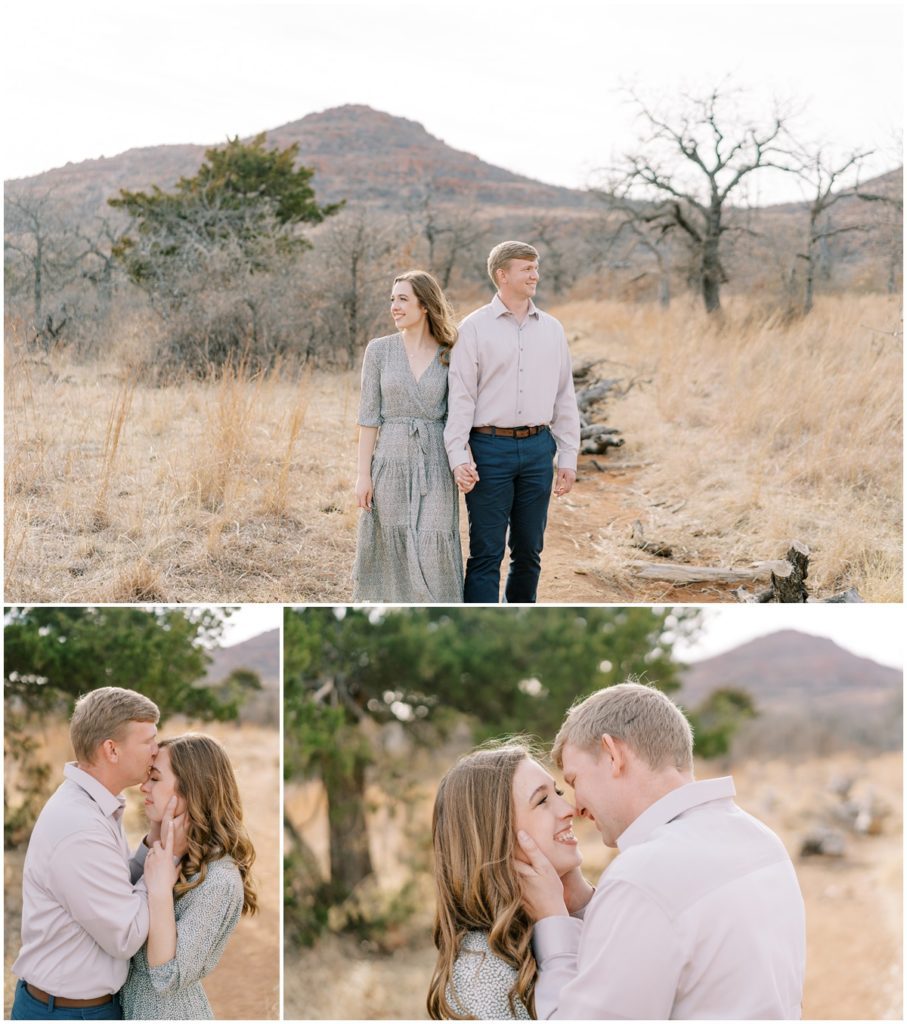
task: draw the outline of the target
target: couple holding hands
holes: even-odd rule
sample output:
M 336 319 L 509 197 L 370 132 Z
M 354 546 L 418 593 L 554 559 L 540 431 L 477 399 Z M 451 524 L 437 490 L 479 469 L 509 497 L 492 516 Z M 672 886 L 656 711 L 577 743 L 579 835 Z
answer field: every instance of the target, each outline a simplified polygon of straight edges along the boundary
M 507 545 L 511 556 L 504 596 L 507 603 L 535 603 L 553 477 L 557 497 L 569 492 L 575 480 L 580 430 L 568 345 L 562 325 L 532 302 L 539 280 L 539 252 L 526 242 L 505 241 L 492 248 L 486 267 L 497 292 L 491 302 L 467 316 L 457 328 L 451 306 L 433 276 L 413 269 L 395 278 L 390 309 L 398 333 L 370 341 L 363 358 L 356 500 L 361 511 L 353 576 L 355 602 L 396 603 L 499 603 L 500 569 Z M 469 523 L 469 553 L 464 580 L 457 489 L 465 494 Z

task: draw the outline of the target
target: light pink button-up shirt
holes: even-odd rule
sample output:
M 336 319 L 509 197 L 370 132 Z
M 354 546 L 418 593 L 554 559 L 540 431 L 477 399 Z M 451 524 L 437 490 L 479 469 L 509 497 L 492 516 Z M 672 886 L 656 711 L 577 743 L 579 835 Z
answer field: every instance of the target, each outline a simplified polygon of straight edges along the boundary
M 141 843 L 132 861 L 122 827 L 125 798 L 111 794 L 107 788 L 72 762 L 64 767 L 64 781 L 42 809 L 32 832 L 26 855 L 23 876 L 22 946 L 11 972 L 50 994 L 70 998 L 93 998 L 118 991 L 126 980 L 130 957 L 137 952 L 147 937 L 149 922 L 146 888 L 141 878 L 146 848 Z
M 557 445 L 557 464 L 560 469 L 575 469 L 580 439 L 580 426 L 572 376 L 571 360 L 564 329 L 558 320 L 537 308 L 531 301 L 526 319 L 520 325 L 496 293 L 492 302 L 467 316 L 460 325 L 458 339 L 451 352 L 449 371 L 448 417 L 444 437 L 451 469 L 468 461 L 466 450 L 470 431 L 474 426 L 511 427 L 549 425 Z
M 805 919 L 803 901 L 791 860 L 777 835 L 732 802 L 735 791 L 731 777 L 686 784 L 650 806 L 618 839 L 620 854 L 606 870 L 581 919 L 555 916 L 537 922 L 532 941 L 540 971 L 535 994 L 538 1018 L 595 1019 L 800 1019 L 805 969 Z

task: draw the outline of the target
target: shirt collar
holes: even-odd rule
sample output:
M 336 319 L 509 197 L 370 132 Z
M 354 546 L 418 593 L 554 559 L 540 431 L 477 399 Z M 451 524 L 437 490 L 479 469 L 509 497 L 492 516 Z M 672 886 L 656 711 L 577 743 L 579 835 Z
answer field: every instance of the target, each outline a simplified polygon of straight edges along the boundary
M 503 302 L 499 293 L 496 292 L 491 304 L 492 309 L 495 316 L 499 317 L 503 315 L 513 315 Z M 530 298 L 529 305 L 528 315 L 538 319 L 539 315 L 539 311 Z
M 618 848 L 622 851 L 629 847 L 645 841 L 656 828 L 671 821 L 685 812 L 703 804 L 720 799 L 732 798 L 737 793 L 731 776 L 715 779 L 689 783 L 672 791 L 647 808 L 620 836 L 617 841 Z
M 81 769 L 76 762 L 67 762 L 64 767 L 64 776 L 85 791 L 94 802 L 98 805 L 105 817 L 112 816 L 117 820 L 119 820 L 125 807 L 126 801 L 124 796 L 112 794 L 104 785 L 88 773 Z

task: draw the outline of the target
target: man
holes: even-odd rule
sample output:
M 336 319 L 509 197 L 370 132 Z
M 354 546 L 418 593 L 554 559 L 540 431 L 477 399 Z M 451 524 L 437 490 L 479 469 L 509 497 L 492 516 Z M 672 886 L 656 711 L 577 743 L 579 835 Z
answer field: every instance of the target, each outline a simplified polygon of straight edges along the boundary
M 499 603 L 500 571 L 506 540 L 512 556 L 504 595 L 507 603 L 535 603 L 553 474 L 553 457 L 557 451 L 556 496 L 567 494 L 575 482 L 580 433 L 570 356 L 563 327 L 556 319 L 538 309 L 532 301 L 539 281 L 539 253 L 527 243 L 511 240 L 494 246 L 487 260 L 488 273 L 498 292 L 490 303 L 465 317 L 450 357 L 448 419 L 444 434 L 449 463 L 459 488 L 466 493 L 469 527 L 469 549 L 464 588 L 465 603 Z
M 147 938 L 149 923 L 147 892 L 141 878 L 146 852 L 160 836 L 160 826 L 154 827 L 131 859 L 121 822 L 126 801 L 120 791 L 145 782 L 157 751 L 158 707 L 142 694 L 126 689 L 105 686 L 78 699 L 69 727 L 76 760 L 64 766 L 64 781 L 39 814 L 29 842 L 23 874 L 22 946 L 11 971 L 19 978 L 11 1019 L 121 1018 L 118 992 L 127 977 L 129 960 Z
M 805 967 L 805 923 L 803 901 L 790 858 L 776 834 L 735 805 L 732 778 L 693 781 L 692 732 L 682 713 L 662 692 L 630 682 L 599 691 L 571 709 L 554 743 L 553 756 L 574 792 L 577 812 L 594 823 L 606 845 L 621 850 L 593 891 L 577 869 L 563 883 L 533 841 L 521 831 L 519 841 L 531 863 L 515 862 L 522 876 L 525 904 L 534 920 L 533 947 L 540 970 L 535 993 L 538 1018 L 605 1019 L 791 1019 L 800 1017 Z

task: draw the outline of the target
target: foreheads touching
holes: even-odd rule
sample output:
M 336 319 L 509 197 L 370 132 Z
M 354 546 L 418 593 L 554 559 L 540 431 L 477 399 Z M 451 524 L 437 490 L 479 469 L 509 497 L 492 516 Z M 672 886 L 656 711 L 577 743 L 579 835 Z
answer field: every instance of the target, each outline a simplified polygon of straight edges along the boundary
M 636 683 L 624 683 L 600 690 L 574 705 L 568 713 L 555 739 L 551 755 L 557 765 L 563 769 L 564 748 L 567 744 L 597 757 L 603 751 L 602 738 L 606 736 L 619 740 L 654 773 L 672 767 L 681 772 L 693 772 L 693 739 L 691 727 L 680 709 L 665 694 L 653 687 Z
M 131 775 L 133 761 L 144 763 L 146 772 L 157 750 L 156 738 L 159 709 L 151 700 L 136 691 L 115 687 L 102 687 L 80 697 L 75 706 L 70 722 L 70 736 L 76 759 L 81 765 L 95 765 L 101 758 L 114 765 L 122 764 Z

